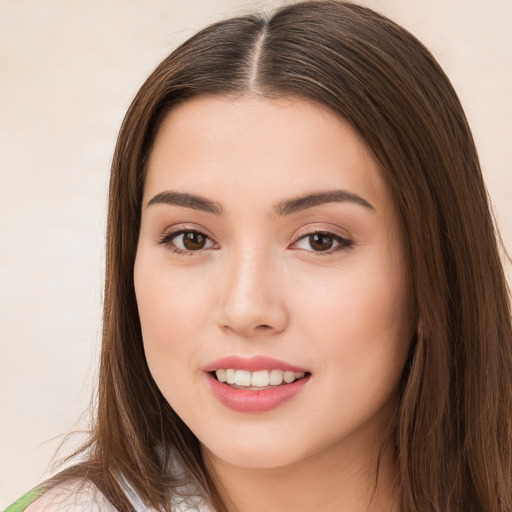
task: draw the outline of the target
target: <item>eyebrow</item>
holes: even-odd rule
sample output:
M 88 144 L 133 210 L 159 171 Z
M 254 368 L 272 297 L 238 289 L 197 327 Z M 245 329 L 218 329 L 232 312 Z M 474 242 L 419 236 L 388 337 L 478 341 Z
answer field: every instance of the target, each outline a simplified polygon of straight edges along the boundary
M 223 211 L 222 206 L 218 203 L 197 195 L 172 191 L 165 191 L 156 195 L 148 202 L 147 207 L 148 207 L 154 204 L 165 204 L 184 207 L 206 212 L 217 215 L 222 215 Z
M 280 216 L 285 216 L 317 206 L 329 203 L 338 202 L 346 202 L 356 204 L 371 210 L 375 208 L 366 200 L 355 194 L 345 190 L 334 190 L 309 194 L 300 197 L 282 201 L 277 204 L 272 208 L 272 212 Z M 224 211 L 221 204 L 198 195 L 187 193 L 172 191 L 164 191 L 156 195 L 148 202 L 147 207 L 156 204 L 166 204 L 174 206 L 179 206 L 193 209 L 216 215 L 222 215 Z
M 300 211 L 324 204 L 336 202 L 346 202 L 359 205 L 371 210 L 375 208 L 367 201 L 361 197 L 355 194 L 345 190 L 334 190 L 332 191 L 328 191 L 315 193 L 288 200 L 283 201 L 274 206 L 273 211 L 279 215 L 284 216 Z

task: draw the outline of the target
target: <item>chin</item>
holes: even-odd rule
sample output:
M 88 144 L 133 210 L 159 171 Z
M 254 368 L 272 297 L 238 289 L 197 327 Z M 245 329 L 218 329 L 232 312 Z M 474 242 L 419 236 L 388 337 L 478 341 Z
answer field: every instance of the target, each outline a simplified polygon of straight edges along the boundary
M 290 465 L 297 461 L 301 458 L 301 454 L 284 451 L 277 444 L 262 446 L 253 444 L 245 446 L 238 446 L 220 447 L 220 449 L 213 451 L 203 445 L 203 453 L 208 457 L 212 457 L 234 467 L 248 469 L 274 469 Z
M 203 449 L 203 454 L 232 466 L 247 469 L 272 469 L 281 468 L 296 464 L 307 459 L 316 454 L 327 453 L 333 446 L 332 435 L 324 435 L 314 440 L 304 431 L 296 430 L 290 436 L 289 427 L 285 433 L 281 429 L 269 427 L 263 432 L 257 432 L 257 429 L 247 429 L 245 435 L 226 435 L 222 438 L 204 438 L 205 443 L 200 439 Z

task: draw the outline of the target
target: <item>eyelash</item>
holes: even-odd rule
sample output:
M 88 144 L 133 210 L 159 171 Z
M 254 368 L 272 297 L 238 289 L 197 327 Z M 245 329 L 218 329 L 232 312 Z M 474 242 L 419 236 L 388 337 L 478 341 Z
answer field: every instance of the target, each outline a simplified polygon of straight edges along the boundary
M 216 248 L 217 243 L 210 237 L 202 231 L 194 229 L 179 229 L 179 230 L 166 233 L 158 240 L 158 245 L 165 245 L 171 252 L 187 256 L 195 256 L 199 255 L 205 250 Z M 321 256 L 331 255 L 339 251 L 346 251 L 353 247 L 353 241 L 332 232 L 323 230 L 318 230 L 302 234 L 291 246 L 296 245 L 301 241 L 316 235 L 324 236 L 333 240 L 334 247 L 324 251 L 320 251 L 301 249 L 309 253 Z M 205 248 L 201 248 L 197 250 L 189 250 L 178 248 L 173 242 L 179 235 L 193 234 L 203 237 L 208 241 L 212 242 L 212 246 Z M 296 250 L 302 250 L 299 248 Z
M 166 233 L 158 240 L 158 245 L 164 245 L 171 251 L 178 254 L 188 256 L 196 256 L 200 254 L 204 250 L 204 248 L 196 250 L 197 251 L 183 249 L 176 247 L 173 243 L 174 239 L 181 235 L 189 234 L 193 234 L 198 235 L 205 238 L 207 241 L 211 241 L 215 245 L 216 243 L 208 235 L 203 232 L 199 230 L 193 229 L 179 229 L 179 230 Z M 212 247 L 208 247 L 208 249 Z
M 332 239 L 332 247 L 324 251 L 319 251 L 303 249 L 308 253 L 320 256 L 325 256 L 333 254 L 340 251 L 348 251 L 353 245 L 353 241 L 338 234 L 324 230 L 318 230 L 301 234 L 301 235 L 292 245 L 296 245 L 300 242 L 316 235 L 318 235 Z M 311 246 L 311 239 L 308 244 Z M 295 250 L 301 250 L 300 248 Z

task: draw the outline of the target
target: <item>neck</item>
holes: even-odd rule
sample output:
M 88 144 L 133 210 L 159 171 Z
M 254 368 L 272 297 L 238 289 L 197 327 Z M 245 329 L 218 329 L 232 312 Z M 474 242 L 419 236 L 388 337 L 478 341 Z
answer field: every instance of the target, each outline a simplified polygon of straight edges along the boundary
M 401 512 L 399 487 L 396 483 L 397 470 L 392 448 L 388 446 L 381 450 L 379 446 L 365 446 L 350 439 L 344 439 L 324 452 L 314 454 L 305 459 L 282 467 L 270 468 L 243 468 L 231 465 L 203 448 L 203 454 L 206 466 L 226 506 L 227 512 L 254 512 L 264 510 L 268 512 L 308 512 L 312 510 L 321 510 L 325 512 L 349 511 L 354 512 Z

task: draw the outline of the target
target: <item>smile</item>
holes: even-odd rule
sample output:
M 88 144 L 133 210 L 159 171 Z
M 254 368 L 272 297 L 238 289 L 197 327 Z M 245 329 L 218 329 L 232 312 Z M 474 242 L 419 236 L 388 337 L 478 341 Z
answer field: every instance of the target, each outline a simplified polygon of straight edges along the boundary
M 247 389 L 259 389 L 282 385 L 283 383 L 290 384 L 299 379 L 305 377 L 305 372 L 282 371 L 278 369 L 268 370 L 262 370 L 251 372 L 246 370 L 224 369 L 216 369 L 215 374 L 218 381 L 235 387 Z
M 248 413 L 260 413 L 272 410 L 286 403 L 298 395 L 304 388 L 311 378 L 311 373 L 305 369 L 276 359 L 263 356 L 247 357 L 229 356 L 214 362 L 202 369 L 205 373 L 209 387 L 214 396 L 226 407 L 237 412 Z

